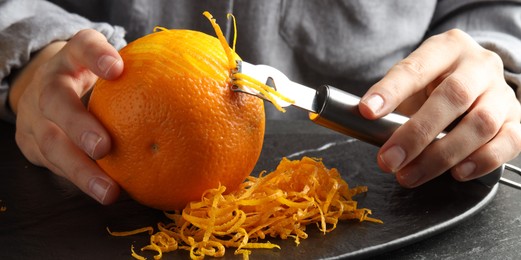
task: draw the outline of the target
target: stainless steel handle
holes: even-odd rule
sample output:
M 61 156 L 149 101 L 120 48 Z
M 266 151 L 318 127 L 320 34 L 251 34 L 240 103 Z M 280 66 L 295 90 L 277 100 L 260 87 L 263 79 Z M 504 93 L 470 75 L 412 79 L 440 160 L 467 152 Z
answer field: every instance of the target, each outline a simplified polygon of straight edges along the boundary
M 317 89 L 317 94 L 316 103 L 317 113 L 311 113 L 310 118 L 313 122 L 336 131 L 377 146 L 382 146 L 391 136 L 397 128 L 409 120 L 408 117 L 394 113 L 391 113 L 384 117 L 374 120 L 369 120 L 365 118 L 360 114 L 358 106 L 360 98 L 354 95 L 328 85 L 323 85 Z M 505 169 L 521 175 L 521 169 L 509 164 L 504 164 L 494 171 L 497 174 L 489 174 L 478 179 L 479 181 L 488 186 L 494 185 L 499 181 L 504 184 L 521 190 L 521 183 L 515 182 L 506 178 L 501 176 Z M 435 138 L 440 140 L 446 133 L 442 132 Z
M 396 129 L 407 121 L 409 118 L 395 113 L 391 113 L 379 119 L 373 120 L 368 120 L 361 115 L 358 108 L 360 98 L 356 96 L 331 86 L 323 85 L 318 88 L 316 102 L 317 114 L 310 114 L 310 118 L 313 122 L 323 126 L 347 135 L 377 146 L 382 146 L 391 136 Z

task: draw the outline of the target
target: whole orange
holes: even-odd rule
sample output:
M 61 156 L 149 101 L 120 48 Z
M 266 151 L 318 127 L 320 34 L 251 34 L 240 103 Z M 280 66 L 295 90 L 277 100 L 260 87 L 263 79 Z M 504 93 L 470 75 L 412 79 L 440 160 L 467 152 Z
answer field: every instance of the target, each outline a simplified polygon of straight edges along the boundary
M 170 210 L 182 209 L 189 201 L 200 200 L 203 192 L 220 184 L 226 186 L 228 190 L 235 190 L 252 171 L 259 157 L 263 142 L 265 117 L 263 103 L 259 98 L 231 91 L 231 68 L 223 47 L 217 38 L 200 32 L 187 30 L 162 30 L 133 41 L 120 51 L 124 64 L 124 72 L 117 80 L 109 81 L 99 79 L 95 86 L 89 102 L 89 110 L 95 115 L 111 134 L 112 147 L 109 154 L 97 162 L 102 169 L 125 189 L 131 197 L 143 204 L 157 209 Z M 240 58 L 234 53 L 236 59 Z

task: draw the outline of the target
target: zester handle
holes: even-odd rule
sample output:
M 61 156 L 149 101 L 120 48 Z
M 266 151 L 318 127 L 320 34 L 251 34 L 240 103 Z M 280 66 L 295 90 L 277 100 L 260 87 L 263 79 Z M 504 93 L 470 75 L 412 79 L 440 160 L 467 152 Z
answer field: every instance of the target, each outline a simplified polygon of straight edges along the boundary
M 323 85 L 317 89 L 316 107 L 318 112 L 315 114 L 310 114 L 310 119 L 315 123 L 347 135 L 377 146 L 382 146 L 391 136 L 396 129 L 407 121 L 409 118 L 395 113 L 391 113 L 379 119 L 373 120 L 368 120 L 361 115 L 358 108 L 360 98 L 344 91 L 328 85 Z
M 365 119 L 360 113 L 358 107 L 360 98 L 349 93 L 327 85 L 323 85 L 317 91 L 316 107 L 318 112 L 310 114 L 310 119 L 315 123 L 347 135 L 377 146 L 382 146 L 391 136 L 396 129 L 407 121 L 410 118 L 395 113 L 391 113 L 384 117 L 374 120 Z M 515 182 L 502 176 L 504 168 L 520 175 L 521 175 L 521 168 L 508 164 L 503 164 L 491 173 L 476 179 L 481 183 L 489 187 L 496 185 L 498 181 L 514 188 L 521 189 L 521 183 Z M 446 133 L 442 132 L 435 139 L 441 139 Z

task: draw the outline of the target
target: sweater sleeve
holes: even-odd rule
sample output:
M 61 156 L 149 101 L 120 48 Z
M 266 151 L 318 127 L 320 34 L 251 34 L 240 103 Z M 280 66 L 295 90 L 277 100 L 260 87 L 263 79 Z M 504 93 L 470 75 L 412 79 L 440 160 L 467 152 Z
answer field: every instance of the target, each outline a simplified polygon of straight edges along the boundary
M 464 31 L 474 38 L 481 46 L 498 54 L 502 59 L 504 66 L 504 72 L 505 80 L 513 87 L 516 92 L 518 99 L 521 100 L 521 1 L 502 1 L 480 0 L 464 0 L 455 2 L 446 0 L 440 2 L 435 13 L 431 29 L 429 35 L 438 34 L 453 28 L 458 28 Z
M 15 118 L 9 107 L 7 100 L 10 84 L 11 75 L 17 70 L 23 67 L 31 58 L 33 54 L 47 45 L 55 41 L 61 41 L 69 39 L 80 30 L 89 28 L 94 29 L 102 33 L 107 38 L 110 43 L 118 49 L 122 48 L 126 43 L 124 39 L 124 29 L 120 27 L 116 27 L 105 23 L 95 23 L 77 15 L 69 13 L 57 6 L 46 1 L 34 0 L 0 0 L 0 118 L 4 120 L 14 122 Z

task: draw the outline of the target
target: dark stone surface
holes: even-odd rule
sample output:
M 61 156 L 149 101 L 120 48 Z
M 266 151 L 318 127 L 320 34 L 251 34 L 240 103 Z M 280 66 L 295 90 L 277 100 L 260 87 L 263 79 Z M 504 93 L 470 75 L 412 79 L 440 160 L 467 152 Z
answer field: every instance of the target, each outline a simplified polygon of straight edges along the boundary
M 296 160 L 304 155 L 322 157 L 326 166 L 338 168 L 351 186 L 369 185 L 369 193 L 356 198 L 360 206 L 373 209 L 373 216 L 382 219 L 386 224 L 343 222 L 333 231 L 324 236 L 313 227 L 308 227 L 309 237 L 297 247 L 292 240 L 269 239 L 281 245 L 282 250 L 256 250 L 250 257 L 254 259 L 315 259 L 324 258 L 335 259 L 348 257 L 357 258 L 392 259 L 518 259 L 521 254 L 521 212 L 520 191 L 505 185 L 490 186 L 478 181 L 458 183 L 445 176 L 414 190 L 403 189 L 396 184 L 392 175 L 381 173 L 375 163 L 376 147 L 356 141 L 305 121 L 270 121 L 267 125 L 266 141 L 261 158 L 254 172 L 273 169 L 284 155 Z M 162 212 L 147 208 L 136 203 L 124 194 L 116 204 L 109 206 L 101 206 L 68 183 L 45 169 L 31 165 L 18 150 L 14 141 L 14 126 L 6 123 L 0 123 L 0 206 L 8 207 L 5 212 L 0 212 L 0 259 L 130 259 L 130 244 L 138 248 L 146 243 L 147 236 L 112 237 L 106 233 L 106 227 L 116 230 L 127 230 L 157 223 L 164 218 Z M 181 251 L 165 255 L 164 259 L 187 259 L 189 255 Z M 230 249 L 224 259 L 239 259 Z M 517 181 L 521 180 L 518 176 L 507 172 L 506 176 Z M 491 175 L 494 182 L 500 176 L 498 171 Z M 521 166 L 521 160 L 517 158 L 510 163 Z

